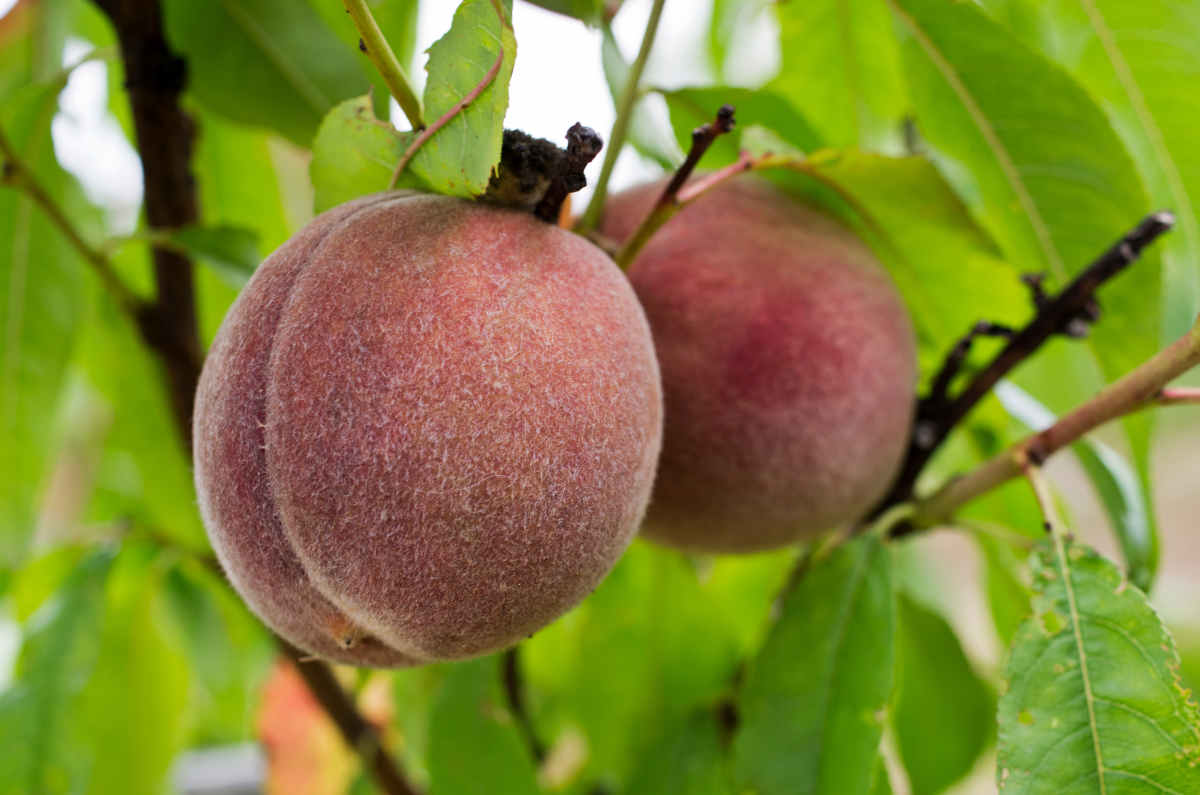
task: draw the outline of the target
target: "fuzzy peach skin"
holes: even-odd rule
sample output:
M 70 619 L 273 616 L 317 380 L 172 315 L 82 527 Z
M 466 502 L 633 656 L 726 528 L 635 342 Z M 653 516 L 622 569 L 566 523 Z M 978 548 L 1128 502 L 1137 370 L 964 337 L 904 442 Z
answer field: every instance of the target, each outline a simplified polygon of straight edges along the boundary
M 588 595 L 621 555 L 644 514 L 661 440 L 662 401 L 659 374 L 646 320 L 627 282 L 607 256 L 582 238 L 524 214 L 445 197 L 394 193 L 359 199 L 325 212 L 265 261 L 228 313 L 200 376 L 195 415 L 195 472 L 200 508 L 213 545 L 234 586 L 263 621 L 292 643 L 320 657 L 359 665 L 397 666 L 480 655 L 513 644 L 549 622 Z
M 662 372 L 665 403 L 664 443 L 657 481 L 643 532 L 652 539 L 699 552 L 746 552 L 776 547 L 818 535 L 859 518 L 885 492 L 898 469 L 911 428 L 917 372 L 914 335 L 908 313 L 890 279 L 865 246 L 833 220 L 793 200 L 756 177 L 742 175 L 705 194 L 672 218 L 645 246 L 628 273 L 650 321 Z M 627 240 L 665 185 L 658 181 L 614 196 L 609 202 L 600 232 L 618 241 Z

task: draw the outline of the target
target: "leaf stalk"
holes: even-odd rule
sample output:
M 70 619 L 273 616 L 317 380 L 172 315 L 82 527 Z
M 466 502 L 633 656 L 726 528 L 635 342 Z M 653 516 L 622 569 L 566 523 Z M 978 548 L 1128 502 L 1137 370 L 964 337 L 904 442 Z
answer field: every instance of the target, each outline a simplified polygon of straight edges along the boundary
M 392 95 L 398 103 L 414 130 L 423 130 L 425 126 L 420 102 L 413 90 L 405 71 L 374 18 L 365 0 L 343 0 L 346 9 L 360 34 L 366 53 L 379 72 Z

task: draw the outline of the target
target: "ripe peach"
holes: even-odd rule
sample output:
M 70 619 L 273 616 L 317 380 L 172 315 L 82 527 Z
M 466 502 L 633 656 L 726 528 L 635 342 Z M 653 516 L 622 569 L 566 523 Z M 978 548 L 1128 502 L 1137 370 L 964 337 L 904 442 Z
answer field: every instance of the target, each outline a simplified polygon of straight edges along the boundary
M 860 517 L 888 489 L 905 449 L 913 414 L 916 370 L 914 337 L 909 316 L 890 279 L 865 246 L 830 218 L 793 200 L 757 178 L 744 175 L 709 191 L 674 217 L 647 243 L 628 273 L 649 319 L 662 372 L 665 404 L 664 442 L 657 480 L 643 532 L 654 540 L 698 551 L 754 551 L 809 538 Z M 616 240 L 627 239 L 665 186 L 661 181 L 626 191 L 609 201 L 601 232 Z
M 200 508 L 214 547 L 233 584 L 260 618 L 293 644 L 322 657 L 361 665 L 392 666 L 472 656 L 502 648 L 530 634 L 581 600 L 607 573 L 634 534 L 648 500 L 661 434 L 661 385 L 648 328 L 631 289 L 609 258 L 582 238 L 518 212 L 444 197 L 393 193 L 362 198 L 325 212 L 265 261 L 225 318 L 202 374 L 195 408 L 195 469 Z

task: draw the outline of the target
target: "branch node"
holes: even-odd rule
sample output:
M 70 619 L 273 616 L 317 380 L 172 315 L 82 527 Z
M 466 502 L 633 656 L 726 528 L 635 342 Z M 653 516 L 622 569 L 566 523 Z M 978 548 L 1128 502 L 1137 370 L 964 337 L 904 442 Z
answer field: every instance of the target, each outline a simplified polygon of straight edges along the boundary
M 1034 273 L 1025 273 L 1020 276 L 1021 283 L 1028 287 L 1030 291 L 1032 301 L 1035 311 L 1041 310 L 1046 303 L 1048 298 L 1044 288 L 1045 272 L 1036 272 Z
M 912 440 L 913 444 L 922 449 L 929 449 L 937 442 L 937 433 L 936 424 L 928 420 L 919 420 L 914 426 L 912 434 Z

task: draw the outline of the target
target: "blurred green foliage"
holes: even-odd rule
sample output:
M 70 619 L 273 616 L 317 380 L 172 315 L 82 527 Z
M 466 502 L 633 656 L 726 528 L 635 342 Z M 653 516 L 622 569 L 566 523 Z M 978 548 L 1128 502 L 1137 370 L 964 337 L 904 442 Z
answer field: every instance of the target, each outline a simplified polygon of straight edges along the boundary
M 1024 484 L 1008 484 L 970 506 L 960 522 L 978 543 L 978 593 L 992 620 L 979 634 L 1011 653 L 1002 685 L 996 659 L 980 661 L 937 569 L 911 566 L 893 544 L 869 535 L 842 545 L 743 557 L 697 558 L 638 541 L 588 600 L 519 647 L 526 715 L 508 699 L 501 656 L 344 680 L 367 705 L 374 682 L 383 681 L 385 737 L 410 778 L 428 793 L 819 793 L 948 792 L 1000 743 L 997 779 L 1007 792 L 1088 791 L 1094 782 L 1195 791 L 1200 725 L 1183 683 L 1200 684 L 1200 624 L 1177 626 L 1183 659 L 1140 590 L 1151 588 L 1160 552 L 1148 469 L 1152 413 L 1125 421 L 1113 444 L 1085 443 L 1075 449 L 1110 521 L 1128 573 L 1074 544 L 1059 552 L 1039 543 L 1031 571 L 1024 558 L 1041 533 L 1041 517 Z M 1016 373 L 1004 400 L 986 400 L 931 464 L 928 486 L 995 453 L 1146 358 L 1193 321 L 1200 292 L 1200 152 L 1192 77 L 1200 73 L 1200 2 L 875 0 L 774 3 L 716 0 L 700 46 L 716 77 L 655 92 L 637 104 L 629 144 L 666 169 L 678 164 L 696 126 L 726 102 L 737 107 L 738 131 L 715 142 L 701 168 L 730 165 L 743 149 L 781 155 L 765 176 L 796 197 L 819 205 L 862 234 L 894 276 L 918 327 L 923 386 L 961 333 L 982 318 L 1019 326 L 1032 312 L 1020 273 L 1045 270 L 1054 289 L 1153 208 L 1174 208 L 1181 228 L 1100 293 L 1105 313 L 1087 341 L 1055 341 Z M 0 662 L 0 792 L 164 792 L 172 762 L 186 749 L 253 739 L 276 647 L 217 570 L 196 510 L 189 461 L 164 393 L 161 367 L 75 249 L 23 191 L 0 185 L 0 635 L 13 641 Z M 416 133 L 390 124 L 386 93 L 339 2 L 322 0 L 163 0 L 168 39 L 189 65 L 185 106 L 197 124 L 194 171 L 202 222 L 166 236 L 196 258 L 201 337 L 208 342 L 254 265 L 322 209 L 385 188 Z M 0 129 L 77 230 L 140 295 L 153 293 L 144 218 L 132 236 L 57 161 L 50 129 L 68 76 L 62 62 L 68 34 L 94 48 L 106 67 L 107 107 L 128 138 L 134 129 L 114 34 L 105 16 L 86 0 L 25 0 L 0 21 Z M 427 123 L 447 113 L 503 55 L 495 79 L 416 154 L 398 184 L 452 195 L 480 194 L 497 162 L 517 42 L 509 0 L 466 0 L 429 54 L 424 102 Z M 738 32 L 764 14 L 774 17 L 782 57 L 779 73 L 762 86 L 729 86 Z M 599 53 L 571 65 L 601 71 L 617 97 L 631 69 L 607 21 L 620 3 L 537 2 L 601 30 Z M 369 4 L 406 70 L 415 64 L 417 0 L 374 0 Z M 985 341 L 968 360 L 968 371 L 996 348 Z M 372 792 L 371 779 L 359 770 L 352 791 Z M 1054 753 L 1054 775 L 1036 766 L 1041 753 Z M 548 751 L 535 760 L 528 734 Z

